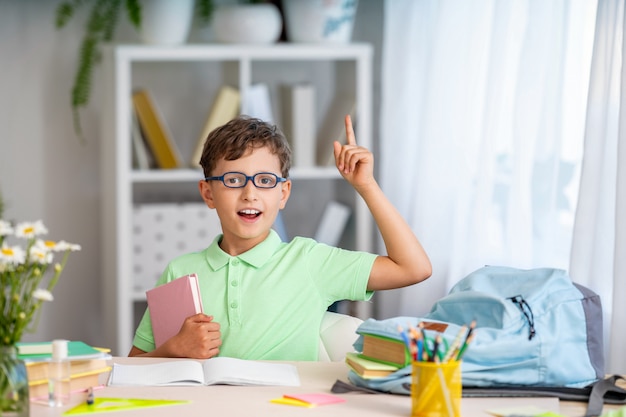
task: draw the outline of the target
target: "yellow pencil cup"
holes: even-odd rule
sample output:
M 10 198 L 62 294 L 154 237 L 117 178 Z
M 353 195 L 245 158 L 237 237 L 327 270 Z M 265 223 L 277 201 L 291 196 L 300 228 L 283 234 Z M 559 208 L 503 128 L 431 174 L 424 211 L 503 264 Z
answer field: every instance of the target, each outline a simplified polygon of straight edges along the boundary
M 413 361 L 412 366 L 412 383 L 411 388 L 412 410 L 411 417 L 461 417 L 462 382 L 461 361 L 451 361 L 444 363 L 440 363 L 421 361 Z

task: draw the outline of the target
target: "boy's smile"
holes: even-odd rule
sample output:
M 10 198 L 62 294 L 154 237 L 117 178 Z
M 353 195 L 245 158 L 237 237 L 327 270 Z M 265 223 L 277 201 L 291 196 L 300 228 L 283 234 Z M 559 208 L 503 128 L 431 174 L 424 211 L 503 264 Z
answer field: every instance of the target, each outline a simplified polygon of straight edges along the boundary
M 273 188 L 257 188 L 252 180 L 248 179 L 246 185 L 240 188 L 229 188 L 220 180 L 199 181 L 200 192 L 207 206 L 217 210 L 222 228 L 223 236 L 220 246 L 223 250 L 233 256 L 239 255 L 260 243 L 266 238 L 280 209 L 284 208 L 290 194 L 291 181 L 280 182 Z M 278 156 L 271 153 L 267 147 L 249 149 L 240 159 L 230 161 L 222 159 L 218 162 L 212 175 L 221 176 L 227 173 L 241 173 L 248 177 L 260 173 L 269 173 L 281 177 L 281 168 Z

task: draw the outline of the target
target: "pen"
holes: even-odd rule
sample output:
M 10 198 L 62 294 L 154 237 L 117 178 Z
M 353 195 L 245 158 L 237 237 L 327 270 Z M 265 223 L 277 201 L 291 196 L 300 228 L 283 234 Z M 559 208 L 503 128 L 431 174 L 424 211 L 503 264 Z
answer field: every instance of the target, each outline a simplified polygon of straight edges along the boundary
M 415 359 L 416 361 L 416 348 L 414 347 L 414 343 L 412 343 L 412 340 L 408 337 L 407 333 L 403 330 L 402 326 L 398 326 L 397 328 L 410 354 L 414 361 Z
M 472 334 L 470 334 L 459 351 L 457 356 L 456 359 L 457 361 L 462 359 L 462 357 L 464 354 L 466 349 L 473 339 L 474 335 Z
M 86 401 L 86 403 L 89 407 L 90 406 L 94 404 L 94 398 L 93 389 L 91 386 L 88 390 Z
M 463 325 L 459 330 L 452 344 L 447 351 L 442 362 L 446 362 L 452 359 L 461 347 L 462 342 L 463 338 L 467 331 L 467 325 Z
M 432 356 L 430 357 L 430 361 L 435 362 L 440 362 L 439 349 L 441 342 L 441 337 L 438 333 L 434 339 L 434 344 L 432 350 Z
M 468 340 L 474 330 L 476 326 L 477 325 L 476 320 L 472 320 L 472 321 L 470 324 L 469 329 L 466 336 L 466 341 Z

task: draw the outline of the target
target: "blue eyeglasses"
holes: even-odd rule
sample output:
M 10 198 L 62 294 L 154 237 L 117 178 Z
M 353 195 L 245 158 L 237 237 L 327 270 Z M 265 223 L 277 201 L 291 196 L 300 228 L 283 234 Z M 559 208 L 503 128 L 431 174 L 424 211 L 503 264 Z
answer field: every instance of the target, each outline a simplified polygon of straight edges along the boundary
M 287 181 L 287 179 L 280 177 L 275 174 L 266 172 L 261 172 L 251 176 L 247 176 L 246 174 L 239 172 L 228 172 L 220 176 L 205 177 L 205 181 L 221 181 L 227 188 L 242 188 L 246 186 L 250 179 L 256 188 L 267 189 L 275 188 L 278 183 Z

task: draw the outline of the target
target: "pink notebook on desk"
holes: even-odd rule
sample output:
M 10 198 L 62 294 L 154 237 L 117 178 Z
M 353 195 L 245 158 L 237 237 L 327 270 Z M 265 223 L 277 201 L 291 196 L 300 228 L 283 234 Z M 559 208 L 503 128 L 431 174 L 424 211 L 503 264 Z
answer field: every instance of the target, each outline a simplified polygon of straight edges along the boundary
M 198 278 L 196 274 L 190 274 L 176 279 L 165 284 L 156 287 L 147 291 L 146 295 L 153 331 L 156 348 L 158 347 L 170 338 L 178 333 L 185 319 L 190 316 L 203 312 L 202 303 L 199 286 Z

